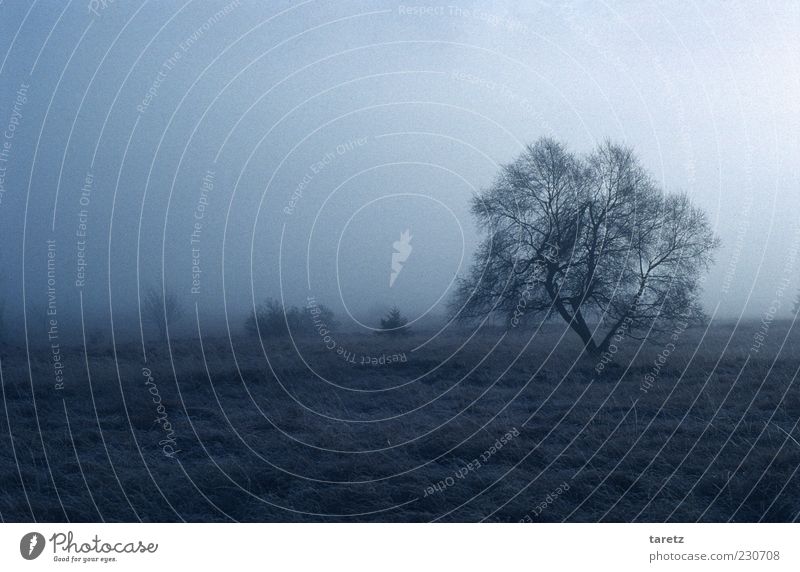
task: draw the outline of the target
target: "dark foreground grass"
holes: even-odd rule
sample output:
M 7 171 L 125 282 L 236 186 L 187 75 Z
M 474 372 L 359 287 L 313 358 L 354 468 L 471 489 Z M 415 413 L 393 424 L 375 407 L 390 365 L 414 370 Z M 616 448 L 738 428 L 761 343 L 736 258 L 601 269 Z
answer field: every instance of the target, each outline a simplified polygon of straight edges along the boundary
M 7 521 L 310 521 L 693 521 L 793 521 L 800 510 L 800 395 L 797 382 L 800 336 L 786 324 L 771 324 L 765 346 L 752 348 L 759 323 L 689 330 L 670 340 L 643 346 L 631 339 L 617 347 L 616 362 L 597 372 L 595 360 L 581 356 L 573 337 L 550 325 L 538 334 L 497 331 L 439 337 L 418 348 L 428 338 L 419 334 L 400 339 L 340 334 L 332 350 L 319 338 L 264 340 L 268 361 L 255 339 L 229 339 L 179 340 L 166 347 L 150 347 L 146 368 L 138 345 L 64 350 L 65 388 L 55 390 L 52 365 L 32 348 L 30 371 L 24 348 L 2 349 L 2 407 L 0 411 L 0 516 Z

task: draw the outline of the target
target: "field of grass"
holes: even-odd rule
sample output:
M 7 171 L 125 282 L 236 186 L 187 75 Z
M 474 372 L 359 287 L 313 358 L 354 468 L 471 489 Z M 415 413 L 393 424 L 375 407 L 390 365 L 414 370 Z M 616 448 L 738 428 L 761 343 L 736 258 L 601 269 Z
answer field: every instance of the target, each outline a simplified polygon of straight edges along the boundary
M 687 330 L 666 341 L 643 345 L 629 338 L 615 347 L 615 361 L 599 369 L 597 360 L 582 355 L 574 336 L 551 324 L 539 332 L 467 331 L 432 338 L 420 332 L 406 337 L 342 334 L 325 342 L 318 336 L 264 340 L 264 350 L 252 337 L 187 339 L 148 348 L 146 365 L 138 345 L 63 348 L 64 389 L 55 389 L 48 353 L 32 349 L 30 369 L 24 347 L 2 347 L 2 404 L 0 414 L 0 515 L 4 521 L 433 521 L 794 521 L 800 511 L 800 394 L 797 381 L 800 335 L 790 323 L 771 323 L 760 348 L 753 341 L 763 325 L 752 322 Z

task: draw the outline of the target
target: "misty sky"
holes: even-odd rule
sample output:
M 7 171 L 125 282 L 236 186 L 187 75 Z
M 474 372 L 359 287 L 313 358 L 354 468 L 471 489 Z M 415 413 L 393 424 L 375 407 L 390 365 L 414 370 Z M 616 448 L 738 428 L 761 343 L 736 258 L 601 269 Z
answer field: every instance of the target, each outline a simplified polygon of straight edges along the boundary
M 684 190 L 707 211 L 723 243 L 706 286 L 705 305 L 719 317 L 758 316 L 768 309 L 783 278 L 792 280 L 779 313 L 787 316 L 800 278 L 800 104 L 800 5 L 796 2 L 573 2 L 473 2 L 415 5 L 392 2 L 117 1 L 92 14 L 84 3 L 0 1 L 0 188 L 1 288 L 12 313 L 22 307 L 23 289 L 30 312 L 47 305 L 48 240 L 54 240 L 60 312 L 76 308 L 81 292 L 88 316 L 107 320 L 109 299 L 121 317 L 135 307 L 137 280 L 143 289 L 164 280 L 209 316 L 242 311 L 268 295 L 301 305 L 309 295 L 358 321 L 395 302 L 413 319 L 446 303 L 455 274 L 466 271 L 480 237 L 468 209 L 470 196 L 491 183 L 500 165 L 513 159 L 525 143 L 549 134 L 582 154 L 606 137 L 629 144 L 666 190 Z M 393 243 L 410 230 L 412 250 L 390 288 Z M 84 283 L 77 285 L 79 259 L 86 261 Z

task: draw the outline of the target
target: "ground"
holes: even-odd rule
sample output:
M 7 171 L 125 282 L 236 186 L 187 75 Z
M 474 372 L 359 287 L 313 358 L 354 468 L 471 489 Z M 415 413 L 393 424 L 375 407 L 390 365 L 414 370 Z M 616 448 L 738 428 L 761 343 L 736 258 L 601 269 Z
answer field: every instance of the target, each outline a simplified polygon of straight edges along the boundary
M 763 345 L 753 344 L 764 325 L 754 322 L 694 328 L 648 345 L 629 338 L 616 345 L 612 363 L 582 355 L 574 335 L 551 323 L 538 331 L 466 330 L 432 338 L 432 331 L 397 337 L 351 334 L 264 339 L 264 346 L 249 336 L 184 339 L 148 348 L 146 365 L 139 345 L 103 346 L 63 348 L 64 389 L 54 388 L 52 363 L 32 359 L 43 354 L 32 348 L 30 372 L 24 346 L 2 348 L 2 399 L 0 416 L 0 515 L 4 521 L 432 521 L 747 521 L 793 521 L 800 511 L 800 394 L 796 380 L 800 359 L 799 336 L 788 323 L 770 323 Z

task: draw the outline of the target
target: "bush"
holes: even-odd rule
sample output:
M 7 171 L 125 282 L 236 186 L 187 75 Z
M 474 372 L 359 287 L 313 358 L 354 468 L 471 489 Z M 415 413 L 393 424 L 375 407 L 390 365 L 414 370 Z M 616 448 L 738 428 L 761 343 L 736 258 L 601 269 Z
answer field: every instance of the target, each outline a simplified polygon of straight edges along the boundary
M 316 304 L 301 308 L 295 306 L 285 307 L 275 299 L 269 298 L 258 305 L 254 312 L 246 319 L 245 326 L 248 333 L 258 335 L 262 337 L 279 337 L 291 335 L 307 335 L 314 332 L 316 324 L 323 323 L 328 330 L 334 329 L 337 324 L 333 311 L 321 304 Z

